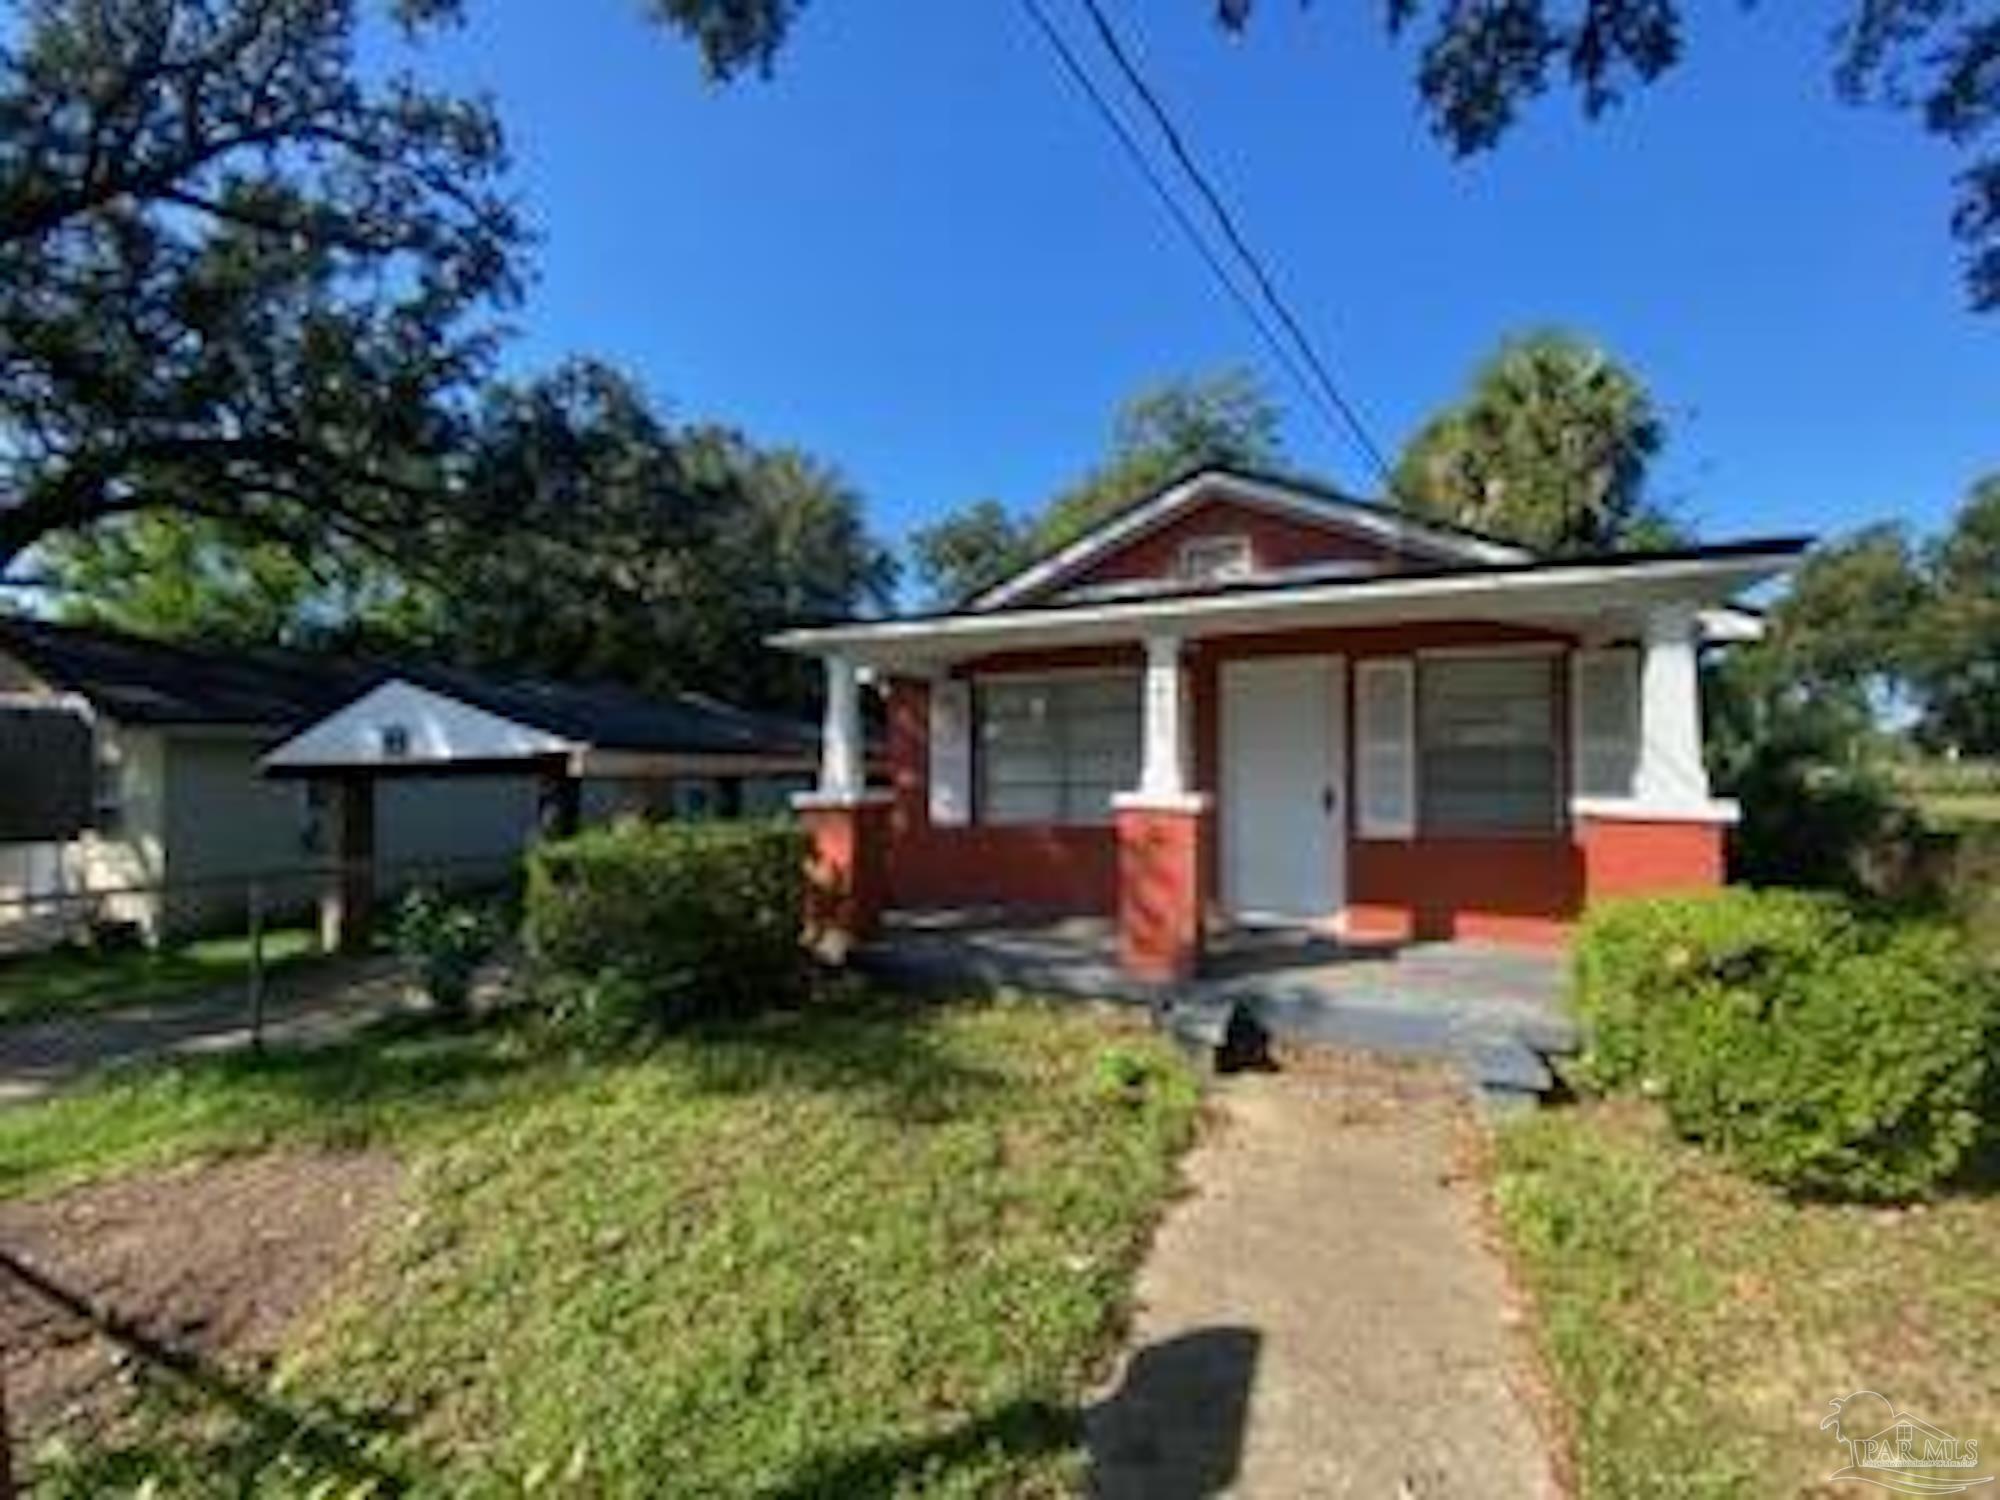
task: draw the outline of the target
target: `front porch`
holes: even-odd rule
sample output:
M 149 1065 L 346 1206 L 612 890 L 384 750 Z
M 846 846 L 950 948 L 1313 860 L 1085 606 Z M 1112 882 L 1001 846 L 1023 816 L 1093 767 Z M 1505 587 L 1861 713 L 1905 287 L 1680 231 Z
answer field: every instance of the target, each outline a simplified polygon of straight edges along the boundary
M 1118 931 L 1109 917 L 1033 916 L 991 908 L 890 912 L 875 938 L 858 950 L 854 961 L 888 982 L 921 988 L 1011 991 L 1157 1006 L 1171 1023 L 1202 1039 L 1234 1006 L 1244 1006 L 1275 1038 L 1450 1061 L 1488 1095 L 1537 1095 L 1555 1086 L 1548 1058 L 1574 1050 L 1577 1032 L 1560 1005 L 1566 964 L 1560 953 L 1477 942 L 1349 943 L 1300 928 L 1231 930 L 1211 937 L 1200 976 L 1166 986 L 1134 977 L 1120 961 Z

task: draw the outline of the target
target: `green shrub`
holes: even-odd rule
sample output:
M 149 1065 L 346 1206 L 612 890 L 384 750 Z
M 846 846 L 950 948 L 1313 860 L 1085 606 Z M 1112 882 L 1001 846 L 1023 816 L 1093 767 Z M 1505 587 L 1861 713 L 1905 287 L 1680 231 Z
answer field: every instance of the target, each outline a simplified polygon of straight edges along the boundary
M 1574 954 L 1573 999 L 1591 1037 L 1575 1073 L 1589 1087 L 1660 1095 L 1677 1130 L 1725 1154 L 1752 1175 L 1801 1192 L 1859 1198 L 1897 1198 L 1922 1193 L 1958 1168 L 1979 1132 L 1986 1077 L 2000 1033 L 2000 993 L 1957 933 L 1944 924 L 1865 917 L 1837 898 L 1786 891 L 1733 890 L 1713 895 L 1613 903 L 1590 914 Z
M 807 844 L 803 832 L 783 824 L 714 822 L 655 824 L 628 822 L 536 848 L 529 859 L 524 937 L 540 992 L 557 1022 L 586 1041 L 612 1040 L 630 1032 L 712 1017 L 746 1014 L 799 999 L 807 973 L 803 944 Z
M 503 942 L 508 924 L 495 902 L 456 899 L 433 887 L 419 886 L 406 893 L 396 910 L 392 938 L 397 951 L 416 968 L 418 980 L 432 1004 L 445 1015 L 462 1016 L 468 1010 L 472 980 L 480 964 Z

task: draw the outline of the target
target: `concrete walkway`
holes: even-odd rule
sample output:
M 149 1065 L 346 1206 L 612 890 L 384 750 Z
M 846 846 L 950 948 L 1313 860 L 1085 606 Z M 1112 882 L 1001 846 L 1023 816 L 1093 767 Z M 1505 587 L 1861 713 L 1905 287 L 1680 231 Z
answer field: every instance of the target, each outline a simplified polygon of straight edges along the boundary
M 197 998 L 0 1027 L 0 1104 L 33 1100 L 101 1068 L 157 1057 L 226 1051 L 249 1046 L 252 1036 L 246 987 L 238 983 Z M 267 1043 L 294 1045 L 330 1041 L 409 1003 L 403 966 L 396 958 L 378 957 L 314 966 L 297 973 L 274 975 L 266 999 L 264 1038 Z
M 1468 1127 L 1465 1102 L 1444 1071 L 1324 1053 L 1297 1055 L 1283 1073 L 1233 1076 L 1216 1086 L 1217 1122 L 1188 1160 L 1190 1194 L 1168 1214 L 1139 1279 L 1136 1322 L 1121 1369 L 1086 1414 L 1095 1492 L 1107 1497 L 1363 1497 L 1402 1500 L 1479 1495 L 1485 1500 L 1536 1500 L 1561 1494 L 1523 1392 L 1532 1388 L 1509 1319 L 1504 1274 L 1479 1237 L 1477 1185 L 1459 1177 L 1454 1148 Z

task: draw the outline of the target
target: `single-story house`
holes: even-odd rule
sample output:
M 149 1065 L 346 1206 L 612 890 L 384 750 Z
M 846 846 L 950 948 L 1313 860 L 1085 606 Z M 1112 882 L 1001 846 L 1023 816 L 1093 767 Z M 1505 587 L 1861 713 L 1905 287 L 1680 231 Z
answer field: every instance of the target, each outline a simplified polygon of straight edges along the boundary
M 0 929 L 65 905 L 139 927 L 151 938 L 241 923 L 250 879 L 265 881 L 275 902 L 312 905 L 334 866 L 366 865 L 371 883 L 506 863 L 543 827 L 633 812 L 662 816 L 781 812 L 792 792 L 813 783 L 818 727 L 739 709 L 696 693 L 654 697 L 616 687 L 505 679 L 437 666 L 342 658 L 269 648 L 195 649 L 102 629 L 0 616 L 0 706 L 37 732 L 0 734 L 0 906 Z M 40 723 L 65 706 L 86 726 L 88 797 L 74 796 L 76 775 Z M 85 895 L 152 887 L 91 902 L 24 905 L 20 898 Z
M 793 629 L 774 644 L 824 659 L 829 693 L 819 788 L 795 801 L 812 826 L 836 924 L 865 934 L 884 908 L 995 907 L 1114 916 L 1124 964 L 1147 978 L 1187 976 L 1215 924 L 1303 923 L 1360 941 L 1463 937 L 1536 944 L 1558 943 L 1588 901 L 1601 896 L 1714 885 L 1723 879 L 1723 835 L 1737 808 L 1712 796 L 1704 763 L 1697 661 L 1705 645 L 1756 637 L 1761 621 L 1737 596 L 1788 568 L 1807 543 L 1786 537 L 1620 555 L 1556 558 L 1290 479 L 1211 467 L 1175 482 L 945 613 Z M 892 790 L 871 791 L 862 770 L 858 692 L 867 682 L 887 695 Z

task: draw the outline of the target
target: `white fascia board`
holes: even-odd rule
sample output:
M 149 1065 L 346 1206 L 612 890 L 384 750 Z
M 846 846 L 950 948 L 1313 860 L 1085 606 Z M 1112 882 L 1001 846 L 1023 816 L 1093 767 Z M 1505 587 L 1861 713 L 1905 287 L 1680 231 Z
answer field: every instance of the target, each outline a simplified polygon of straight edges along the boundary
M 1074 574 L 1095 560 L 1167 522 L 1202 499 L 1219 498 L 1361 532 L 1389 546 L 1418 550 L 1446 559 L 1494 563 L 1530 561 L 1528 550 L 1432 527 L 1417 519 L 1268 482 L 1216 472 L 1198 473 L 1079 538 L 1038 563 L 974 596 L 965 607 L 968 611 L 991 611 Z
M 1766 621 L 1756 612 L 1736 607 L 1700 610 L 1698 617 L 1703 643 L 1716 645 L 1753 643 L 1762 640 L 1766 633 Z
M 444 766 L 466 761 L 523 760 L 578 753 L 588 747 L 401 678 L 385 681 L 359 698 L 304 729 L 265 756 L 260 764 L 266 771 Z M 402 729 L 407 753 L 387 753 L 383 729 Z
M 773 635 L 771 645 L 812 656 L 840 652 L 892 667 L 1010 649 L 1133 641 L 1146 633 L 1199 637 L 1316 625 L 1375 624 L 1457 617 L 1519 620 L 1540 616 L 1583 617 L 1644 603 L 1682 602 L 1718 607 L 1729 597 L 1793 564 L 1792 550 L 1678 559 L 1634 563 L 1554 565 L 1546 568 L 1379 578 L 1277 589 L 1248 589 L 1185 597 L 1110 602 L 1091 606 L 1037 607 L 800 629 Z

